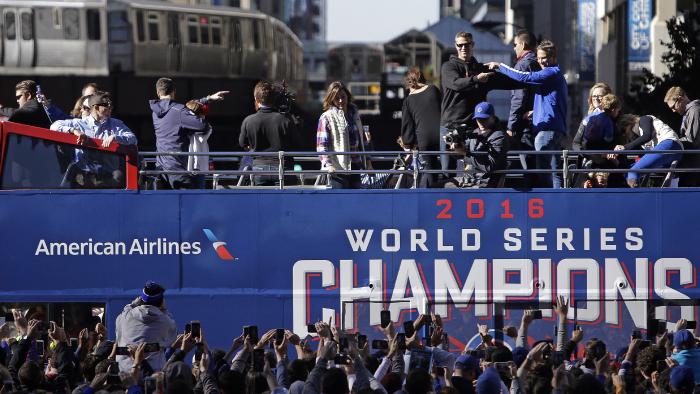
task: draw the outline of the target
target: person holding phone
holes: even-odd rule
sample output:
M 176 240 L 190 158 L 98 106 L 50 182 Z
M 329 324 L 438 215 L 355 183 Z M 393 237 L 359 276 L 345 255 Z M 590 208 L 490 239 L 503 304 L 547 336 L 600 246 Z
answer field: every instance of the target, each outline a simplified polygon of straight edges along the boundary
M 165 290 L 162 286 L 152 281 L 147 281 L 140 295 L 133 301 L 125 306 L 123 310 L 116 320 L 116 341 L 118 347 L 135 346 L 140 343 L 159 343 L 162 350 L 175 341 L 177 334 L 176 324 L 173 317 L 167 310 L 165 306 L 164 294 Z M 161 350 L 148 353 L 145 358 L 153 370 L 161 370 L 165 364 L 165 353 Z M 129 372 L 134 364 L 130 356 L 117 356 L 121 371 Z

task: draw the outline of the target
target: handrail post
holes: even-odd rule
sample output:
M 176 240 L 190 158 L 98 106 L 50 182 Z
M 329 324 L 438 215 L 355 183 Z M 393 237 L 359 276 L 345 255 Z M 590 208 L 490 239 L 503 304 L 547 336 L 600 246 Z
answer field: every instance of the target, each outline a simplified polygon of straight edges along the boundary
M 414 167 L 413 171 L 414 173 L 414 183 L 412 187 L 412 189 L 416 189 L 419 179 L 420 175 L 420 171 L 418 163 L 419 152 L 417 148 L 412 151 L 412 159 Z
M 278 171 L 279 185 L 279 189 L 284 189 L 284 161 L 285 155 L 284 151 L 280 151 L 278 152 L 279 164 Z
M 569 187 L 568 183 L 568 174 L 569 176 L 568 169 L 568 149 L 567 151 L 566 149 L 562 151 L 563 161 L 562 159 L 563 167 L 562 171 L 563 183 L 563 188 L 567 188 Z

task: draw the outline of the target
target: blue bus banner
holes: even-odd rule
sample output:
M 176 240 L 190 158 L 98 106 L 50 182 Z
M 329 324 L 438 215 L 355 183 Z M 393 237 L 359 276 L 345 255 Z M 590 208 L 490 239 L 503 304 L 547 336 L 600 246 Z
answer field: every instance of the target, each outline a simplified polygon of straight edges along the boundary
M 148 279 L 166 286 L 166 303 L 181 327 L 192 319 L 201 320 L 210 342 L 225 347 L 244 325 L 257 324 L 263 329 L 286 327 L 305 337 L 308 322 L 331 319 L 337 326 L 379 337 L 380 312 L 387 308 L 396 323 L 415 319 L 419 313 L 440 313 L 451 336 L 451 350 L 459 350 L 477 338 L 477 324 L 492 324 L 497 314 L 504 324 L 518 326 L 522 314 L 518 302 L 543 310 L 543 320 L 530 327 L 533 335 L 551 335 L 555 321 L 552 304 L 558 294 L 570 298 L 569 322 L 583 326 L 588 335 L 611 340 L 628 337 L 633 329 L 645 329 L 650 316 L 673 322 L 680 317 L 697 321 L 696 263 L 700 257 L 696 242 L 700 230 L 700 212 L 688 204 L 698 199 L 698 190 L 568 191 L 521 192 L 505 190 L 449 191 L 356 191 L 114 192 L 7 192 L 0 195 L 3 278 L 2 299 L 6 301 L 97 301 L 107 304 L 107 320 L 111 326 L 124 305 L 134 298 Z M 664 301 L 685 301 L 684 306 L 664 305 Z M 505 303 L 505 312 L 493 307 Z

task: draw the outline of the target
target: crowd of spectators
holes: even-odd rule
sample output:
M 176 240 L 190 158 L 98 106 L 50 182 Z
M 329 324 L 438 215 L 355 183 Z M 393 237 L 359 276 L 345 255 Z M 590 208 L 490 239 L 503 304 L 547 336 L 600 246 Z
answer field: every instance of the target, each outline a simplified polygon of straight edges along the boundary
M 514 340 L 515 346 L 509 346 L 485 325 L 477 325 L 480 343 L 459 351 L 450 350 L 446 329 L 439 315 L 421 315 L 414 321 L 405 321 L 401 332 L 386 311 L 382 312 L 381 339 L 373 339 L 356 331 L 345 332 L 325 322 L 310 324 L 308 337 L 302 338 L 285 328 L 272 328 L 259 337 L 257 325 L 245 326 L 228 349 L 214 349 L 206 342 L 205 329 L 199 321 L 190 321 L 183 330 L 176 330 L 174 319 L 165 307 L 164 288 L 153 282 L 148 282 L 139 296 L 124 308 L 116 322 L 116 342 L 102 323 L 82 330 L 78 338 L 68 338 L 64 329 L 55 323 L 26 318 L 19 310 L 14 310 L 14 327 L 7 323 L 0 327 L 0 374 L 3 392 L 33 393 L 46 392 L 84 394 L 117 392 L 140 393 L 406 393 L 477 393 L 481 394 L 520 393 L 625 393 L 692 394 L 700 382 L 700 350 L 688 321 L 681 319 L 667 332 L 665 323 L 652 338 L 642 339 L 641 331 L 632 330 L 629 342 L 607 344 L 598 338 L 587 338 L 580 325 L 571 332 L 567 330 L 568 301 L 560 295 L 553 306 L 557 322 L 556 337 L 533 338 L 528 329 L 543 317 L 540 310 L 524 310 L 519 327 L 505 327 L 500 331 Z

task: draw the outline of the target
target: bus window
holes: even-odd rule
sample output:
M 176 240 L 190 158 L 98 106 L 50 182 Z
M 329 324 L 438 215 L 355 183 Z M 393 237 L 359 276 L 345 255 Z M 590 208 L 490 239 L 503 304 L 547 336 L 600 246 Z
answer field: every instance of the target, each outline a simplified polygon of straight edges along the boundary
M 33 25 L 33 21 L 32 14 L 28 12 L 21 12 L 21 26 L 22 40 L 33 40 L 33 31 L 34 33 Z
M 9 133 L 6 142 L 4 163 L 2 169 L 0 189 L 17 189 L 98 188 L 124 189 L 126 186 L 124 177 L 106 179 L 101 173 L 95 174 L 84 172 L 75 165 L 76 149 L 71 145 L 13 133 Z M 125 156 L 114 153 L 88 148 L 81 148 L 84 155 L 95 161 L 100 163 L 103 167 L 124 173 L 126 166 Z
M 76 40 L 80 39 L 80 20 L 79 13 L 78 9 L 74 8 L 64 8 L 62 18 L 64 35 L 64 39 L 69 40 Z
M 333 53 L 328 58 L 328 74 L 331 79 L 342 79 L 343 73 L 343 62 L 340 53 Z
M 88 40 L 92 40 L 99 41 L 101 38 L 100 19 L 100 15 L 99 10 L 95 9 L 87 9 L 86 13 L 87 27 L 87 34 Z
M 9 10 L 5 15 L 5 36 L 7 40 L 16 40 L 16 30 L 15 17 L 15 13 Z

